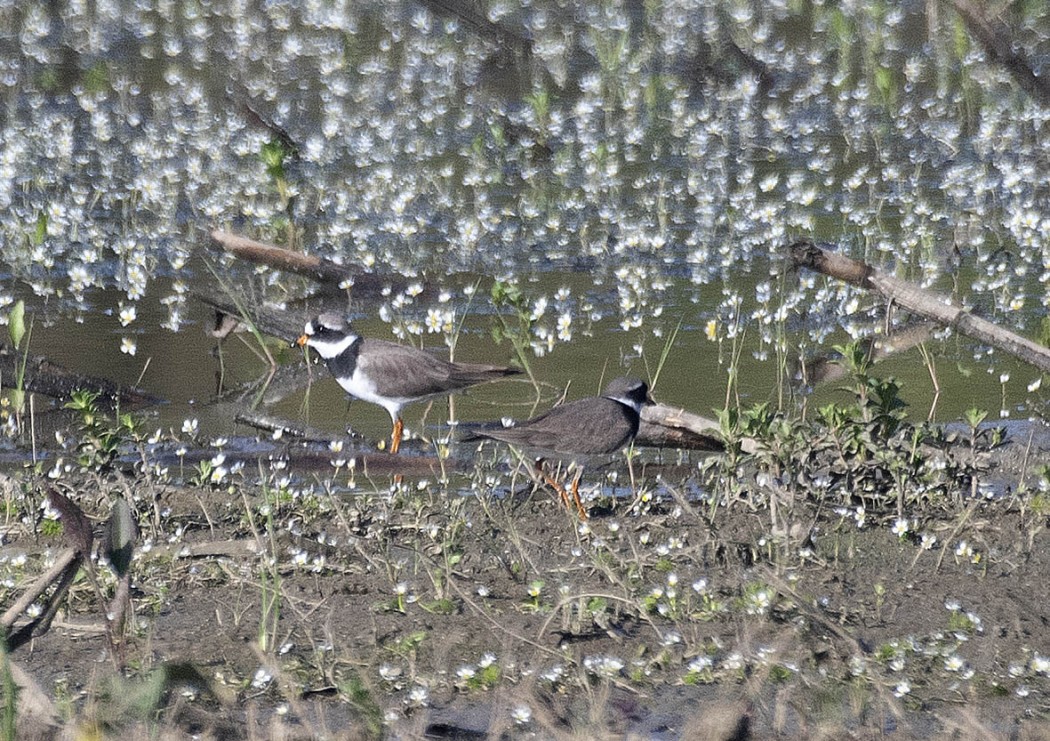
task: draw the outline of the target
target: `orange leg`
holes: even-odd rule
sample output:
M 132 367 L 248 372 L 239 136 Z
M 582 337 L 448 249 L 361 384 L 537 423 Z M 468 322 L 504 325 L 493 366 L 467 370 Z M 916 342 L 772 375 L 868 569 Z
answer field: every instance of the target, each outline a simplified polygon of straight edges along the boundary
M 571 508 L 574 504 L 580 520 L 587 520 L 588 516 L 586 511 L 579 496 L 578 489 L 581 474 L 578 472 L 571 486 L 571 499 L 569 494 L 563 486 L 546 472 L 543 467 L 543 461 L 541 460 L 536 462 L 536 471 L 541 476 L 545 483 L 553 489 L 559 496 L 563 504 L 567 508 Z
M 402 439 L 404 426 L 401 417 L 396 417 L 392 433 L 390 449 L 391 454 L 397 454 L 399 450 L 401 441 Z
M 578 470 L 571 487 L 572 500 L 577 510 L 577 513 L 580 520 L 584 520 L 588 519 L 588 515 L 580 497 L 578 489 L 580 481 L 583 472 Z

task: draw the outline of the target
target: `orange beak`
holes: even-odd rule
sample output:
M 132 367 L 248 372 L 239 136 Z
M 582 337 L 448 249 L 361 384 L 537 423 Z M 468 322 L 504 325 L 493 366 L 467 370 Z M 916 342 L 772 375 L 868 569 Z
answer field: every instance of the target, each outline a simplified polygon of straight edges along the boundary
M 307 334 L 303 334 L 295 340 L 293 344 L 299 347 L 306 347 L 309 337 Z

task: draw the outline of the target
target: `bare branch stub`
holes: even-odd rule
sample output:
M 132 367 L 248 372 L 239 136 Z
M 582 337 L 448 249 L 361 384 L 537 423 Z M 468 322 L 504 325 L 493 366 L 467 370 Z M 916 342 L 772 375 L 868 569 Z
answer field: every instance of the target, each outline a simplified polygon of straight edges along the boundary
M 821 247 L 808 239 L 803 239 L 790 244 L 786 249 L 795 268 L 807 268 L 866 289 L 872 289 L 871 277 L 875 269 L 865 263 Z

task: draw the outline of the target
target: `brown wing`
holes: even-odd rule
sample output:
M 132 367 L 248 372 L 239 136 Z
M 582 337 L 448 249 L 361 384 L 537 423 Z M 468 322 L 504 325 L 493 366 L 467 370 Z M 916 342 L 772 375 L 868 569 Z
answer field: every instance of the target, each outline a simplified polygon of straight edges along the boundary
M 362 343 L 357 360 L 357 368 L 368 376 L 376 385 L 376 390 L 379 395 L 395 398 L 418 398 L 457 391 L 475 384 L 495 379 L 518 372 L 514 369 L 491 366 L 450 363 L 429 353 L 412 347 L 384 341 L 365 338 Z
M 499 440 L 516 446 L 568 456 L 603 455 L 613 453 L 628 444 L 637 432 L 639 419 L 632 409 L 618 402 L 601 397 L 592 397 L 564 404 L 534 418 L 508 428 L 477 431 L 474 435 Z

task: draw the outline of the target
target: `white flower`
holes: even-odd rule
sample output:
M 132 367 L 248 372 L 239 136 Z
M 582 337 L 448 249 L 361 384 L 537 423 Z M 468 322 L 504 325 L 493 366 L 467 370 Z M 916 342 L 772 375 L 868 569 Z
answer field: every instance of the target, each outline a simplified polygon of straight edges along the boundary
M 532 715 L 531 709 L 528 705 L 523 704 L 516 706 L 512 712 L 512 717 L 516 724 L 523 725 L 529 723 Z
M 572 338 L 572 315 L 566 312 L 561 314 L 557 321 L 557 336 L 560 341 L 570 341 Z
M 436 333 L 441 331 L 443 322 L 442 311 L 433 308 L 428 309 L 427 316 L 424 322 L 428 333 Z
M 911 689 L 911 684 L 905 680 L 898 683 L 894 691 L 894 695 L 899 698 L 910 693 Z
M 409 693 L 408 700 L 410 704 L 421 707 L 426 705 L 428 701 L 428 691 L 426 687 L 419 685 L 415 685 Z
M 135 304 L 121 307 L 118 317 L 121 324 L 124 328 L 136 320 L 136 309 Z
M 458 668 L 456 674 L 461 681 L 468 681 L 476 675 L 476 671 L 472 666 L 464 665 Z
M 133 338 L 125 336 L 121 340 L 121 344 L 120 349 L 122 353 L 134 356 L 137 351 L 137 346 L 135 341 Z
M 891 527 L 892 532 L 899 537 L 906 535 L 909 529 L 908 520 L 905 518 L 897 518 L 893 523 Z
M 384 664 L 380 666 L 379 671 L 381 678 L 387 681 L 393 681 L 402 675 L 402 668 L 389 664 Z
M 1036 654 L 1035 654 L 1030 662 L 1030 667 L 1032 671 L 1038 674 L 1050 674 L 1050 658 Z
M 255 689 L 260 689 L 266 686 L 272 679 L 272 675 L 265 667 L 260 667 L 256 672 L 253 678 L 252 685 Z
M 705 655 L 697 657 L 690 662 L 687 668 L 688 672 L 693 673 L 700 673 L 711 669 L 713 665 L 713 660 L 708 656 Z

